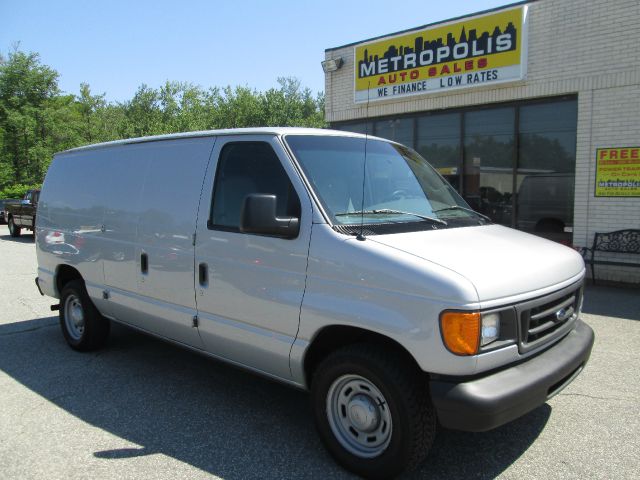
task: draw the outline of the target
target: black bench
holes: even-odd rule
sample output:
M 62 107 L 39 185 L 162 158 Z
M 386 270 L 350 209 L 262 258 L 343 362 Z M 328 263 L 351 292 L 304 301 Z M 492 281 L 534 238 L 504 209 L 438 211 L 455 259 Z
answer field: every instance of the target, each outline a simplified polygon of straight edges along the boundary
M 618 260 L 614 261 L 608 260 L 599 260 L 595 259 L 596 252 L 604 252 L 628 254 L 640 254 L 640 229 L 625 229 L 606 233 L 595 233 L 592 247 L 583 249 L 583 256 L 591 267 L 592 278 L 594 286 L 596 283 L 595 268 L 595 264 L 606 265 L 640 267 L 640 263 L 636 262 Z

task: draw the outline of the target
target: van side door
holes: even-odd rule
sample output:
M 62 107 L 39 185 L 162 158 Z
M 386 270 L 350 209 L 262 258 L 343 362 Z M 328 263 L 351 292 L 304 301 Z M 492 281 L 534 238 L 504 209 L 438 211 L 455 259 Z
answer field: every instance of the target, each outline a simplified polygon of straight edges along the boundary
M 311 200 L 291 160 L 277 137 L 270 135 L 239 135 L 218 138 L 212 155 L 199 212 L 195 255 L 196 271 L 196 296 L 200 334 L 208 352 L 236 363 L 285 379 L 290 379 L 289 354 L 298 330 L 300 310 L 304 292 L 312 218 Z M 277 198 L 277 213 L 279 217 L 299 217 L 300 229 L 296 238 L 286 239 L 282 237 L 243 233 L 239 228 L 241 209 L 246 196 L 255 193 L 275 194 Z
M 206 170 L 216 137 L 200 137 L 150 142 L 152 156 L 144 179 L 139 205 L 135 257 L 135 274 L 137 278 L 137 294 L 123 301 L 123 306 L 132 306 L 132 312 L 127 317 L 128 322 L 153 333 L 196 348 L 202 348 L 202 342 L 194 323 L 196 312 L 194 285 L 194 234 L 196 230 L 196 218 Z

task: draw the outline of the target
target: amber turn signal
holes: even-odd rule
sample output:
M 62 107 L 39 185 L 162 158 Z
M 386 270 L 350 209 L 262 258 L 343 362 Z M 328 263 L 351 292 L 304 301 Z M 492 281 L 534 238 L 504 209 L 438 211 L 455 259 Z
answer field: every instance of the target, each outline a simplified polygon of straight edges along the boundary
M 451 311 L 447 312 L 442 312 L 440 320 L 443 340 L 447 348 L 452 352 L 459 355 L 473 355 L 477 353 L 479 345 L 481 320 L 481 316 L 479 312 L 460 312 Z

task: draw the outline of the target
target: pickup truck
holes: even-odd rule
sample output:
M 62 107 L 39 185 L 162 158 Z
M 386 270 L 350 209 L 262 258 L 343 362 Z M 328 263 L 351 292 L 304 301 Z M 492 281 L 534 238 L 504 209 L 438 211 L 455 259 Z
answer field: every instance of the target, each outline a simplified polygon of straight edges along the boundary
M 5 224 L 7 223 L 8 215 L 5 211 L 5 209 L 6 205 L 19 202 L 19 200 L 15 199 L 0 199 L 0 224 Z
M 40 194 L 40 190 L 28 190 L 21 201 L 5 205 L 5 213 L 11 237 L 19 237 L 22 229 L 25 228 L 35 232 L 35 220 L 38 202 Z

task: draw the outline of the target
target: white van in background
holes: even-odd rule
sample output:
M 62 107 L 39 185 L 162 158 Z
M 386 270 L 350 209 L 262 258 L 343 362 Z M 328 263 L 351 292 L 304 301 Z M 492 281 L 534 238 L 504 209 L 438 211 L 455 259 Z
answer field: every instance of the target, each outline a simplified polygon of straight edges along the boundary
M 266 128 L 191 133 L 120 141 L 74 149 L 56 155 L 47 174 L 41 194 L 36 227 L 39 290 L 60 300 L 60 324 L 68 344 L 80 351 L 102 347 L 113 320 L 311 392 L 316 425 L 327 450 L 346 468 L 368 478 L 388 478 L 417 465 L 427 454 L 434 437 L 436 422 L 451 428 L 478 432 L 500 426 L 536 408 L 572 381 L 587 363 L 595 336 L 580 319 L 585 268 L 581 256 L 565 246 L 498 225 L 475 213 L 426 161 L 407 147 L 377 138 L 328 130 Z

